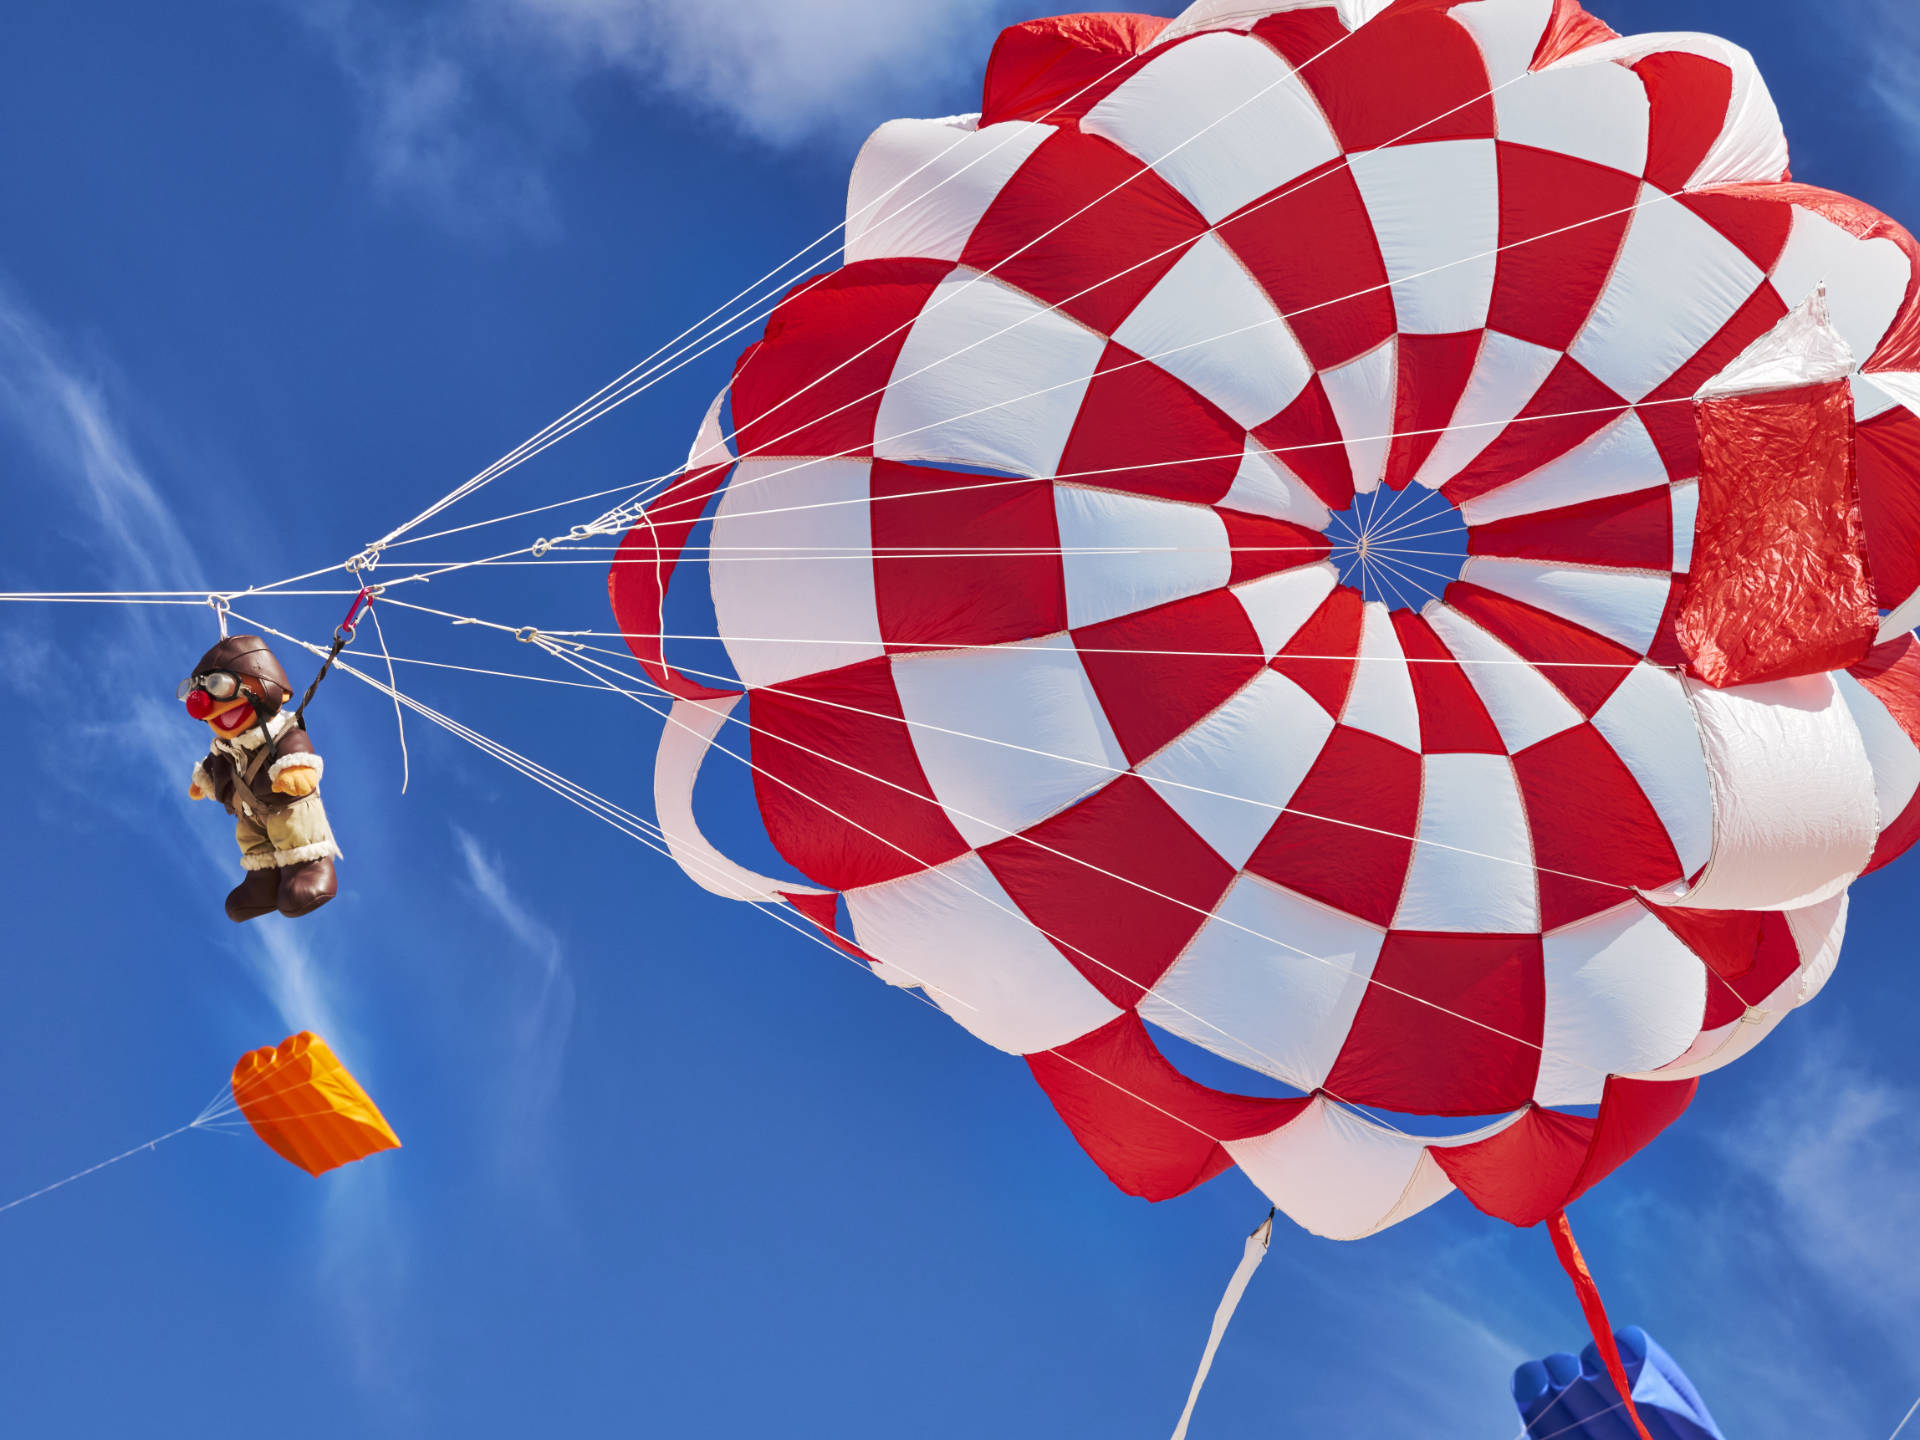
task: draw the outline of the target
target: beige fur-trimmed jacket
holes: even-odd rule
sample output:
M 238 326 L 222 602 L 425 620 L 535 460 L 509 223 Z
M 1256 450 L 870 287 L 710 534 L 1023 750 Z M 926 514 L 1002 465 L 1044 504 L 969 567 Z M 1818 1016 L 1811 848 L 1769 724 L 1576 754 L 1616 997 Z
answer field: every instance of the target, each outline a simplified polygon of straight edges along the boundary
M 283 712 L 270 717 L 265 726 L 255 725 L 233 740 L 215 739 L 207 756 L 194 767 L 193 782 L 237 818 L 281 810 L 296 803 L 296 798 L 273 791 L 271 783 L 287 770 L 301 768 L 312 770 L 317 784 L 325 764 L 315 751 L 306 730 L 295 724 L 291 714 Z M 275 757 L 269 765 L 260 766 L 262 746 L 269 735 L 275 743 Z

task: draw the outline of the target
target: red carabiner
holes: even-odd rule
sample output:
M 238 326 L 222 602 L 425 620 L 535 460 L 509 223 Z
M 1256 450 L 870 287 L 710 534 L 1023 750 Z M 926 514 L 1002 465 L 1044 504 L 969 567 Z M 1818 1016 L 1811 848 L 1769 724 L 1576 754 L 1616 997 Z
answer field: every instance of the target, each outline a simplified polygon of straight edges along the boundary
M 338 629 L 350 638 L 354 635 L 356 617 L 362 608 L 371 598 L 370 589 L 363 585 L 349 609 L 345 618 Z

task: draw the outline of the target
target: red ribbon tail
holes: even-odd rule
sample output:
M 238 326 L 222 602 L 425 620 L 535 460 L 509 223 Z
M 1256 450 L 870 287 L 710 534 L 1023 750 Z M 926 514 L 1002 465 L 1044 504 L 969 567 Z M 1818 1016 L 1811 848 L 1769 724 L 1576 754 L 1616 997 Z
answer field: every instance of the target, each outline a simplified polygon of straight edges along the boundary
M 1547 1222 L 1556 1255 L 1573 1286 L 1594 1340 L 1611 1380 L 1640 1439 L 1652 1440 L 1637 1412 L 1615 1338 L 1596 1284 L 1575 1240 L 1565 1213 L 1561 1210 Z

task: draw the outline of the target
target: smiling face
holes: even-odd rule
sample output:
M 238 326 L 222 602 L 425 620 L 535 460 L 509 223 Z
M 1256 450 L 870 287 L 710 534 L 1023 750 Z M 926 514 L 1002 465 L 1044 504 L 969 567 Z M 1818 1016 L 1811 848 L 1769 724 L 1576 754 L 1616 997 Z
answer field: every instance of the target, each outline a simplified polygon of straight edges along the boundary
M 228 701 L 214 703 L 213 707 L 203 718 L 216 737 L 224 739 L 234 738 L 259 722 L 248 697 L 258 694 L 251 680 L 241 680 L 241 692 Z

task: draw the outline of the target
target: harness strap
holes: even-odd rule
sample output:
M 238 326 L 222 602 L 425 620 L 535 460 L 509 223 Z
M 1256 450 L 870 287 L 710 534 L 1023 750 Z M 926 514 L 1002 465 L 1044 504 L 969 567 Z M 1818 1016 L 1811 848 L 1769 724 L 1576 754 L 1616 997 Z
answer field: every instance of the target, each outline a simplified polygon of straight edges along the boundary
M 335 631 L 330 649 L 293 714 L 294 724 L 305 730 L 304 712 L 339 654 L 355 637 L 355 621 L 360 611 L 372 598 L 371 588 L 363 585 L 352 603 L 346 616 Z

